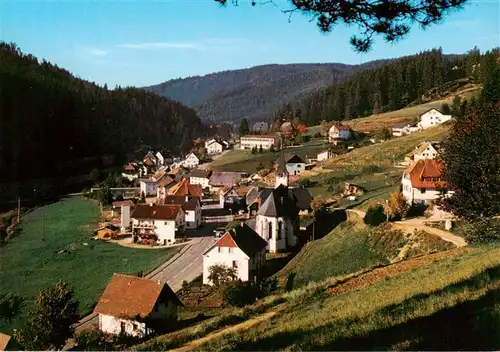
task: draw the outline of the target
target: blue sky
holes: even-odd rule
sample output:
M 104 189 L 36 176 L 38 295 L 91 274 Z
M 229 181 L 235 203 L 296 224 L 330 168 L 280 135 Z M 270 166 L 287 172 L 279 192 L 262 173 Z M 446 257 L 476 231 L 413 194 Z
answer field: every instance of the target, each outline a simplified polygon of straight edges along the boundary
M 251 7 L 248 0 L 240 0 L 240 6 L 223 8 L 212 0 L 130 1 L 18 1 L 0 0 L 0 17 L 2 21 L 0 39 L 17 44 L 23 51 L 48 60 L 72 72 L 79 77 L 112 87 L 119 85 L 145 86 L 176 78 L 272 63 L 339 62 L 353 64 L 384 58 L 398 57 L 441 46 L 445 53 L 462 53 L 476 45 L 483 51 L 500 45 L 500 0 L 475 0 L 460 11 L 451 14 L 444 23 L 431 27 L 426 32 L 415 26 L 407 38 L 395 44 L 386 44 L 382 38 L 377 38 L 373 50 L 366 54 L 355 53 L 350 47 L 349 39 L 356 29 L 338 25 L 331 34 L 323 35 L 306 17 L 296 14 L 288 22 L 288 16 L 271 4 Z M 289 8 L 288 1 L 274 0 L 283 9 Z

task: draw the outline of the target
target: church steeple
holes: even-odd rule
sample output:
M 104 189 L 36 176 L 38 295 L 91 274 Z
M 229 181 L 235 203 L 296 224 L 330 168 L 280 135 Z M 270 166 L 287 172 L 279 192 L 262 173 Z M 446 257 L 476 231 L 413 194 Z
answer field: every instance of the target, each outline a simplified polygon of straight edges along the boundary
M 287 171 L 285 158 L 284 153 L 282 148 L 280 152 L 280 156 L 278 159 L 278 164 L 275 175 L 275 188 L 279 187 L 281 185 L 288 187 L 289 175 L 288 171 Z

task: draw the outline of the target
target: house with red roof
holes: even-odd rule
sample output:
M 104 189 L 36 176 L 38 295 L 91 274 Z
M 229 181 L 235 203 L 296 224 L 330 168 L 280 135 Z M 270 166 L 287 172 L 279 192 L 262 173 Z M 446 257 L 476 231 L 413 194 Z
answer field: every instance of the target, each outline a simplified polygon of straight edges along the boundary
M 445 195 L 449 195 L 452 193 L 448 191 L 448 185 L 443 176 L 444 166 L 441 161 L 434 159 L 420 159 L 411 164 L 405 171 L 402 178 L 402 193 L 409 204 L 418 203 L 428 203 L 439 198 L 441 194 Z
M 236 273 L 236 278 L 242 281 L 248 281 L 252 279 L 265 264 L 266 258 L 266 250 L 267 242 L 259 236 L 256 232 L 243 222 L 241 224 L 226 232 L 216 243 L 203 253 L 203 283 L 209 285 L 213 284 L 209 278 L 211 266 L 218 265 L 234 268 Z
M 164 327 L 177 319 L 177 308 L 183 304 L 168 284 L 153 280 L 115 273 L 109 282 L 95 307 L 94 312 L 98 314 L 99 320 L 99 329 L 104 332 L 114 334 L 124 334 L 133 336 L 142 337 L 152 334 L 156 327 L 160 326 Z
M 193 196 L 182 196 L 168 195 L 162 199 L 162 204 L 166 205 L 171 204 L 180 206 L 184 209 L 185 213 L 185 218 L 186 228 L 191 229 L 195 229 L 199 227 L 202 222 L 201 209 L 201 202 L 199 197 Z
M 183 233 L 186 225 L 185 222 L 186 217 L 185 210 L 179 205 L 171 204 L 167 205 L 145 204 L 137 204 L 131 216 L 132 220 L 132 232 L 134 236 L 134 241 L 139 241 L 145 243 L 154 243 L 162 245 L 170 245 L 176 242 L 176 235 Z

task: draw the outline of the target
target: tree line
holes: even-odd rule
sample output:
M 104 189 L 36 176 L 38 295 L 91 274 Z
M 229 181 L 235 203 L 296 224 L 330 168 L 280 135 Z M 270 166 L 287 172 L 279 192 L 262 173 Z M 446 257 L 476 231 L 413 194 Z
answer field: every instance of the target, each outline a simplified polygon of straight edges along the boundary
M 482 54 L 476 47 L 464 55 L 443 55 L 441 48 L 422 52 L 416 55 L 404 57 L 381 66 L 357 72 L 347 78 L 341 83 L 332 85 L 311 95 L 305 99 L 287 103 L 278 110 L 274 117 L 274 121 L 297 119 L 309 125 L 314 125 L 324 120 L 329 121 L 336 121 L 347 120 L 400 109 L 410 104 L 418 104 L 441 96 L 467 83 L 479 83 L 485 78 L 485 67 L 489 56 L 495 57 L 498 53 L 498 48 Z
M 189 150 L 192 141 L 204 128 L 195 111 L 177 102 L 140 89 L 118 87 L 112 90 L 75 77 L 71 73 L 44 60 L 38 61 L 33 55 L 25 54 L 14 44 L 0 43 L 0 148 L 0 183 L 50 177 L 61 180 L 77 173 L 88 173 L 103 156 L 115 156 L 115 163 L 122 162 L 126 154 L 143 144 L 156 148 L 165 148 L 178 153 Z

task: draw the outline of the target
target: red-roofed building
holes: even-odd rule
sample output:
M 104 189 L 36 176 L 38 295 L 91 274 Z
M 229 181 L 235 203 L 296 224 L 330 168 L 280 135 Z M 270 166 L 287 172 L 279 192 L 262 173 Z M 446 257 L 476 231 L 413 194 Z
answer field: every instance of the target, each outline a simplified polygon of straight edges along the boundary
M 177 196 L 192 196 L 197 197 L 201 200 L 203 196 L 203 190 L 201 185 L 193 185 L 189 183 L 189 179 L 185 178 L 184 178 L 172 187 L 170 189 L 168 192 L 168 195 Z
M 443 177 L 443 172 L 444 166 L 439 160 L 431 159 L 421 159 L 410 165 L 403 175 L 402 182 L 402 192 L 409 204 L 418 203 L 426 203 L 438 199 L 441 194 L 449 195 L 446 182 Z
M 153 333 L 152 324 L 161 326 L 173 321 L 177 318 L 177 307 L 184 305 L 169 286 L 158 281 L 115 273 L 109 282 L 94 310 L 99 316 L 99 329 L 104 332 L 114 334 L 125 334 L 133 336 L 143 337 Z M 155 320 L 158 324 L 154 324 Z M 146 323 L 147 320 L 150 324 Z
M 131 215 L 132 221 L 132 229 L 134 236 L 134 240 L 149 243 L 156 243 L 162 245 L 170 245 L 176 242 L 176 234 L 184 233 L 185 225 L 185 210 L 179 205 L 172 205 L 138 204 Z
M 236 278 L 242 281 L 249 281 L 265 265 L 267 241 L 263 239 L 252 229 L 243 222 L 241 224 L 228 231 L 211 247 L 203 254 L 203 283 L 209 285 L 213 284 L 209 278 L 210 274 L 210 266 L 219 265 L 234 268 L 236 272 Z

